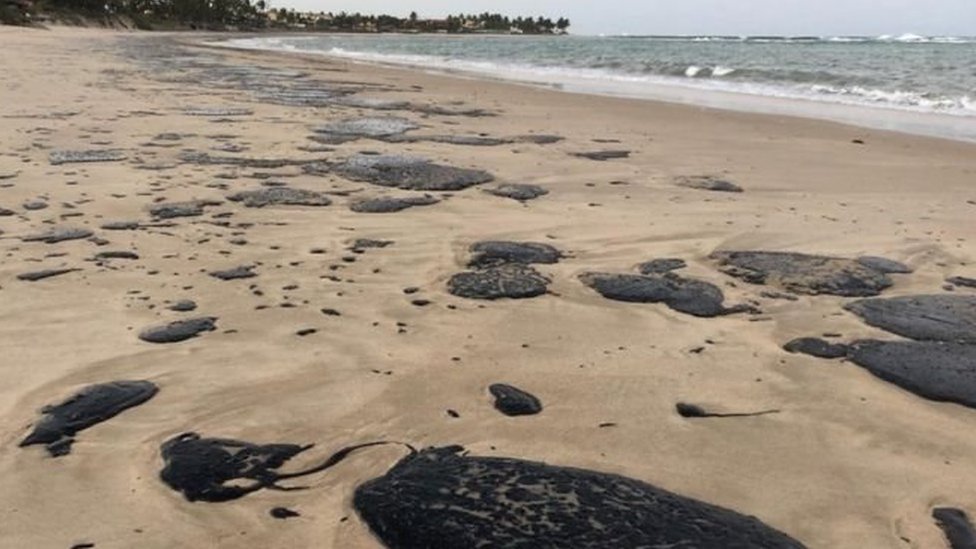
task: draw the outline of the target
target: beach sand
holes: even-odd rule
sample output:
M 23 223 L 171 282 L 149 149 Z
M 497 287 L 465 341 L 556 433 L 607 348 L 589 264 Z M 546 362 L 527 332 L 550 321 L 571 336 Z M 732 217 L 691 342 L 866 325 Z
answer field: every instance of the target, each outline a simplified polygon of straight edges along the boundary
M 976 276 L 976 145 L 813 121 L 595 96 L 307 57 L 196 46 L 200 36 L 1 28 L 0 33 L 0 194 L 0 206 L 13 212 L 0 219 L 0 348 L 5 382 L 0 386 L 0 546 L 5 548 L 128 547 L 382 547 L 351 505 L 355 487 L 386 472 L 407 450 L 395 444 L 361 451 L 327 471 L 286 482 L 302 491 L 263 490 L 227 503 L 189 502 L 160 480 L 160 444 L 185 431 L 258 443 L 316 444 L 281 469 L 300 470 L 351 444 L 389 439 L 421 447 L 461 444 L 474 455 L 512 457 L 620 474 L 757 518 L 812 548 L 931 548 L 945 546 L 931 508 L 948 505 L 975 512 L 976 410 L 919 398 L 853 364 L 785 353 L 781 345 L 797 337 L 842 334 L 839 340 L 887 336 L 841 308 L 850 298 L 827 295 L 780 296 L 722 273 L 708 256 L 717 250 L 777 250 L 844 257 L 881 256 L 908 264 L 915 273 L 894 275 L 885 296 L 942 293 L 947 276 Z M 438 195 L 439 203 L 382 215 L 351 212 L 349 205 L 365 197 L 418 195 L 310 170 L 306 161 L 336 162 L 362 151 L 423 156 L 441 164 L 488 171 L 496 182 Z M 469 245 L 486 239 L 549 243 L 566 255 L 559 263 L 534 266 L 551 281 L 548 294 L 531 299 L 486 301 L 460 298 L 447 292 L 449 278 L 466 270 Z M 606 300 L 577 278 L 588 271 L 634 274 L 636 265 L 655 258 L 683 258 L 689 266 L 677 273 L 721 287 L 727 304 L 751 304 L 755 311 L 703 319 L 651 303 Z M 160 390 L 151 400 L 80 432 L 69 455 L 53 458 L 40 446 L 18 447 L 44 406 L 61 402 L 86 385 L 126 380 L 151 380 Z M 494 146 L 364 139 L 326 146 L 308 139 L 314 127 L 361 116 L 399 116 L 421 126 L 406 136 L 479 135 L 498 137 L 552 134 L 565 139 L 544 145 L 522 139 Z M 411 108 L 387 111 L 340 105 L 278 105 L 259 93 L 270 79 L 281 83 L 326 82 L 362 97 L 408 101 Z M 332 205 L 249 208 L 225 198 L 272 181 L 329 195 Z M 146 327 L 197 317 L 217 317 L 216 329 L 180 343 L 152 344 L 136 337 Z M 507 417 L 494 408 L 487 387 L 505 382 L 536 395 L 545 409 L 537 416 Z M 125 161 L 51 164 L 52 150 L 121 150 Z M 524 203 L 482 192 L 501 183 L 539 184 L 548 194 Z M 726 413 L 780 410 L 761 417 L 686 419 L 674 412 L 679 401 Z M 712 192 L 675 185 L 677 177 L 708 175 L 731 180 L 743 193 Z M 149 213 L 153 204 L 209 200 L 199 216 L 159 219 Z M 88 228 L 95 237 L 50 244 L 20 239 L 56 227 Z M 290 159 L 291 165 L 208 165 L 186 152 L 252 159 Z M 250 265 L 256 277 L 223 281 L 207 273 Z M 609 150 L 630 151 L 629 157 L 596 162 L 573 154 Z M 80 270 L 32 282 L 17 279 L 23 273 L 64 268 Z M 488 110 L 494 117 L 436 113 L 430 106 Z M 356 238 L 394 241 L 387 247 L 350 251 Z M 273 507 L 292 508 L 302 516 L 279 521 L 268 514 Z M 183 298 L 197 302 L 194 312 L 172 312 L 167 306 Z M 92 259 L 107 251 L 133 251 L 139 259 Z M 107 230 L 103 224 L 138 221 L 138 230 Z

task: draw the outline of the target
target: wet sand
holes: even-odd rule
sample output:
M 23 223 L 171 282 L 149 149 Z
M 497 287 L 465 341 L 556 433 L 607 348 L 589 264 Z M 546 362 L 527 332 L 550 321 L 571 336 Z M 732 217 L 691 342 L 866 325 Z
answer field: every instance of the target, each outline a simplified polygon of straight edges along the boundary
M 844 345 L 862 339 L 899 340 L 844 308 L 858 298 L 941 294 L 972 297 L 975 290 L 945 280 L 976 277 L 976 145 L 814 121 L 566 93 L 317 58 L 225 50 L 200 45 L 200 36 L 0 28 L 0 188 L 0 345 L 5 383 L 1 385 L 0 547 L 321 547 L 383 547 L 353 506 L 356 488 L 388 472 L 408 451 L 397 443 L 361 449 L 327 470 L 280 482 L 303 491 L 261 489 L 223 503 L 191 502 L 160 478 L 163 444 L 186 432 L 249 443 L 310 445 L 278 468 L 282 474 L 313 468 L 341 448 L 376 441 L 397 441 L 420 448 L 462 445 L 474 456 L 518 459 L 617 474 L 753 517 L 811 548 L 930 548 L 947 546 L 931 511 L 950 506 L 975 514 L 976 409 L 931 400 L 886 381 L 846 359 L 827 361 L 781 349 L 797 337 L 821 337 Z M 91 385 L 145 379 L 159 389 L 149 400 L 103 407 L 104 420 L 72 434 L 67 455 L 22 442 L 42 418 L 40 411 Z M 718 253 L 758 250 L 838 257 L 796 274 L 731 271 Z M 507 415 L 489 387 L 506 384 L 537 413 Z M 484 259 L 484 241 L 546 244 L 557 253 L 505 249 Z M 584 282 L 619 274 L 628 285 L 599 292 Z M 902 262 L 912 273 L 888 272 L 864 255 Z M 512 183 L 535 187 L 487 192 Z

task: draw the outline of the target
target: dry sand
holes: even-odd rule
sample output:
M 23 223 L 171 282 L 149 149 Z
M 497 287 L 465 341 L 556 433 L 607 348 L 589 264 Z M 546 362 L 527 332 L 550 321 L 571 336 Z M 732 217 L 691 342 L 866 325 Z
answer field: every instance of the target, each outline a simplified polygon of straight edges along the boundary
M 189 503 L 159 480 L 161 443 L 184 431 L 261 443 L 316 443 L 283 469 L 315 463 L 342 446 L 374 440 L 399 440 L 421 447 L 461 444 L 474 454 L 516 457 L 618 473 L 759 518 L 813 548 L 931 548 L 945 545 L 930 515 L 933 506 L 950 505 L 976 512 L 976 410 L 929 401 L 881 381 L 853 364 L 784 353 L 780 346 L 795 337 L 838 332 L 846 339 L 881 335 L 841 309 L 845 298 L 801 296 L 795 301 L 760 297 L 764 289 L 722 275 L 706 257 L 716 249 L 784 250 L 842 256 L 877 255 L 905 262 L 917 272 L 898 276 L 886 295 L 940 292 L 946 276 L 976 274 L 976 145 L 855 128 L 829 123 L 573 94 L 322 59 L 192 48 L 200 56 L 155 65 L 156 45 L 195 37 L 59 29 L 48 31 L 0 28 L 0 177 L 0 205 L 16 213 L 0 219 L 0 345 L 4 381 L 0 387 L 0 547 L 63 548 L 87 541 L 98 548 L 229 547 L 381 547 L 350 505 L 355 486 L 386 471 L 405 451 L 395 445 L 364 451 L 326 472 L 294 481 L 311 489 L 296 492 L 262 491 L 226 504 Z M 183 149 L 247 158 L 338 159 L 363 150 L 422 155 L 446 164 L 490 171 L 499 182 L 541 184 L 550 194 L 525 204 L 468 188 L 437 204 L 390 214 L 354 214 L 347 205 L 357 197 L 410 194 L 330 176 L 305 175 L 297 166 L 271 169 L 179 163 Z M 200 61 L 309 72 L 309 79 L 366 85 L 365 96 L 488 109 L 499 116 L 475 117 L 268 104 L 217 76 Z M 698 319 L 655 304 L 625 304 L 604 299 L 576 279 L 584 271 L 630 272 L 643 260 L 680 257 L 690 264 L 682 273 L 721 286 L 729 303 L 755 302 L 764 313 Z M 561 263 L 537 267 L 552 279 L 551 294 L 528 300 L 472 301 L 449 295 L 445 282 L 464 268 L 470 243 L 490 239 L 546 242 L 569 254 Z M 161 388 L 155 399 L 80 433 L 70 455 L 51 459 L 41 446 L 17 447 L 44 405 L 59 402 L 85 385 L 120 379 L 149 379 Z M 307 152 L 309 127 L 359 115 L 402 115 L 423 127 L 411 134 L 561 135 L 561 143 L 483 147 L 360 140 L 334 146 L 334 152 Z M 302 189 L 357 192 L 332 196 L 332 206 L 248 208 L 223 200 L 228 193 L 261 187 L 255 171 Z M 152 223 L 147 207 L 159 200 L 217 200 L 204 214 L 134 231 L 102 231 L 102 223 L 127 220 Z M 200 315 L 219 317 L 217 330 L 186 342 L 156 346 L 136 338 L 144 327 Z M 493 408 L 487 385 L 508 382 L 539 396 L 545 411 L 535 417 L 507 418 Z M 120 148 L 126 162 L 50 165 L 50 150 Z M 49 244 L 19 240 L 53 225 L 91 228 L 107 245 L 80 240 Z M 780 408 L 779 415 L 689 421 L 674 413 L 679 400 L 730 413 Z M 673 178 L 709 174 L 725 177 L 744 187 L 744 194 L 717 193 L 677 187 Z M 206 271 L 256 264 L 256 278 L 221 282 Z M 243 107 L 254 111 L 247 116 L 186 116 L 190 107 Z M 20 273 L 64 266 L 82 270 L 36 282 L 16 280 Z M 630 158 L 596 162 L 568 154 L 608 149 L 630 150 Z M 396 244 L 356 255 L 347 250 L 355 238 L 389 239 Z M 139 260 L 89 261 L 95 253 L 134 250 Z M 144 145 L 166 131 L 187 134 L 170 148 Z M 200 305 L 193 314 L 168 311 L 167 302 L 187 298 Z M 303 516 L 281 522 L 267 514 L 276 505 L 295 509 Z M 221 133 L 246 152 L 214 152 Z M 22 203 L 42 199 L 50 207 L 29 212 Z

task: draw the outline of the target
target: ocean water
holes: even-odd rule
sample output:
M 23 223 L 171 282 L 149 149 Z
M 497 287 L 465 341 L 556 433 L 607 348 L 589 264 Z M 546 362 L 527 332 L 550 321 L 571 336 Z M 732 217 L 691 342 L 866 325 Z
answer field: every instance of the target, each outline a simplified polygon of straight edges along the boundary
M 697 37 L 623 36 L 609 37 L 389 35 L 309 35 L 300 36 L 273 36 L 231 40 L 229 46 L 325 54 L 361 61 L 422 67 L 429 70 L 458 71 L 582 91 L 700 103 L 712 106 L 819 116 L 876 126 L 927 133 L 976 140 L 976 37 L 925 37 L 913 35 L 870 37 Z M 776 104 L 758 98 L 775 98 L 780 106 L 774 110 L 762 107 Z M 874 112 L 840 108 L 836 106 L 867 108 Z M 802 112 L 790 112 L 789 103 Z

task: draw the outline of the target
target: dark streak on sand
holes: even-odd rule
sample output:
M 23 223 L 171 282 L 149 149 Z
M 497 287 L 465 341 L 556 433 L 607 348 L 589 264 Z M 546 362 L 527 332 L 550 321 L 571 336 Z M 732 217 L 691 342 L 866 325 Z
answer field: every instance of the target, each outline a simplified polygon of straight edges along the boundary
M 17 275 L 18 280 L 33 282 L 62 275 L 81 270 L 76 268 L 63 268 L 61 269 L 50 269 L 24 273 Z
M 279 481 L 302 477 L 326 470 L 342 461 L 355 451 L 363 448 L 396 443 L 381 441 L 348 446 L 334 453 L 320 464 L 298 472 L 282 473 L 276 471 L 298 454 L 311 449 L 314 445 L 280 444 L 259 445 L 236 440 L 219 438 L 204 438 L 195 433 L 183 433 L 163 443 L 161 447 L 161 454 L 165 464 L 160 474 L 160 479 L 174 490 L 181 492 L 188 501 L 223 502 L 240 498 L 262 489 L 282 490 L 286 491 L 304 489 L 300 487 L 286 487 L 279 485 Z M 245 484 L 240 481 L 252 481 Z
M 116 381 L 86 387 L 62 403 L 42 408 L 44 418 L 37 423 L 31 433 L 20 443 L 21 447 L 39 444 L 44 444 L 51 455 L 57 457 L 70 453 L 75 434 L 87 428 L 107 420 L 127 409 L 141 404 L 152 398 L 158 391 L 157 386 L 149 381 Z
M 574 156 L 595 161 L 605 161 L 613 159 L 619 159 L 628 158 L 630 155 L 630 151 L 620 150 L 606 150 L 604 151 L 583 152 L 575 153 L 570 153 Z
M 973 525 L 968 516 L 964 511 L 954 508 L 943 507 L 933 509 L 932 515 L 938 526 L 942 529 L 949 544 L 950 549 L 976 549 L 976 530 Z

